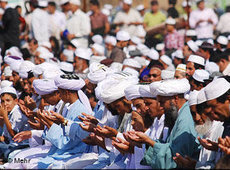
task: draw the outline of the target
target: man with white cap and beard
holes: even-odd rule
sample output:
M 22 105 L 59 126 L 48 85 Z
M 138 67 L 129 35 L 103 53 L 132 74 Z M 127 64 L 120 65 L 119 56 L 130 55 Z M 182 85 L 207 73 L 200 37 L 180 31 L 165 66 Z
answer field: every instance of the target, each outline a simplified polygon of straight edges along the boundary
M 48 168 L 46 167 L 59 168 L 64 167 L 66 161 L 74 157 L 80 156 L 83 153 L 88 151 L 88 146 L 82 142 L 82 138 L 83 140 L 89 134 L 82 130 L 77 122 L 79 122 L 78 116 L 82 113 L 86 113 L 90 115 L 92 114 L 92 110 L 90 106 L 89 101 L 87 97 L 81 90 L 84 86 L 86 82 L 74 74 L 65 75 L 58 76 L 54 79 L 55 83 L 58 88 L 61 99 L 66 103 L 71 104 L 63 112 L 63 116 L 53 113 L 39 113 L 39 118 L 43 124 L 47 126 L 48 130 L 46 134 L 45 139 L 49 141 L 52 145 L 49 151 L 47 156 L 39 160 L 38 164 L 38 168 Z M 72 130 L 68 124 L 76 123 L 74 127 L 78 129 L 78 131 L 73 131 L 77 133 L 72 134 Z
M 131 128 L 131 102 L 127 100 L 124 96 L 126 96 L 124 92 L 125 88 L 133 84 L 133 85 L 138 83 L 138 79 L 134 76 L 131 76 L 131 75 L 127 73 L 119 72 L 120 73 L 115 73 L 108 77 L 106 79 L 99 83 L 96 89 L 96 95 L 98 99 L 104 102 L 107 109 L 114 115 L 119 115 L 118 125 L 117 129 L 106 126 L 102 127 L 98 125 L 96 128 L 92 128 L 86 131 L 94 132 L 96 134 L 96 138 L 92 138 L 95 140 L 96 144 L 109 151 L 110 151 L 109 156 L 109 160 L 105 161 L 99 159 L 99 161 L 103 163 L 101 164 L 96 164 L 91 166 L 87 166 L 87 168 L 103 168 L 107 166 L 113 162 L 119 153 L 112 145 L 112 139 L 115 137 L 123 135 L 121 133 Z M 86 123 L 83 127 L 88 125 Z
M 188 103 L 184 98 L 184 93 L 189 92 L 190 86 L 188 80 L 184 79 L 180 79 L 178 80 L 168 80 L 157 82 L 155 82 L 150 85 L 150 89 L 152 93 L 157 93 L 157 98 L 160 103 L 161 107 L 164 111 L 165 115 L 165 123 L 169 128 L 171 132 L 166 141 L 166 143 L 162 143 L 158 141 L 154 141 L 142 133 L 140 132 L 134 132 L 136 133 L 129 132 L 129 138 L 135 142 L 148 144 L 150 146 L 146 152 L 141 164 L 149 165 L 153 168 L 165 168 L 167 169 L 172 168 L 176 168 L 177 166 L 173 159 L 177 152 L 183 155 L 187 155 L 197 160 L 199 153 L 199 144 L 196 142 L 197 134 L 194 127 L 194 122 L 193 122 Z
M 13 157 L 15 159 L 27 159 L 27 160 L 31 159 L 30 163 L 21 162 L 19 163 L 14 162 L 4 165 L 5 168 L 24 169 L 32 169 L 37 167 L 37 163 L 39 159 L 47 155 L 48 152 L 51 147 L 51 143 L 47 140 L 43 140 L 43 137 L 46 135 L 47 129 L 43 130 L 45 128 L 39 123 L 34 120 L 34 116 L 31 121 L 30 119 L 30 124 L 34 129 L 35 130 L 27 131 L 23 131 L 14 136 L 14 141 L 20 143 L 25 140 L 29 139 L 29 143 L 30 147 L 29 149 L 22 150 Z M 54 112 L 58 113 L 62 113 L 64 107 L 64 103 L 60 98 L 58 90 L 58 87 L 55 85 L 54 80 L 42 79 L 37 79 L 39 80 L 34 80 L 33 85 L 34 88 L 37 94 L 41 95 L 41 96 L 45 101 L 47 103 L 51 106 L 49 110 L 51 110 Z M 39 152 L 39 157 L 38 155 Z
M 201 107 L 202 107 L 201 112 L 203 111 L 204 113 L 212 119 L 218 121 L 224 122 L 223 127 L 224 125 L 224 130 L 221 138 L 225 138 L 226 136 L 230 136 L 230 125 L 229 121 L 230 115 L 230 110 L 229 108 L 230 104 L 229 97 L 230 91 L 229 93 L 230 88 L 229 77 L 224 77 L 226 78 L 218 78 L 214 80 L 210 83 L 204 88 L 204 96 L 206 97 L 205 101 Z M 203 139 L 199 139 L 200 142 L 202 146 L 209 150 L 217 151 L 218 149 L 218 144 L 215 142 L 209 140 Z
M 204 89 L 203 89 L 199 91 L 194 90 L 194 91 L 190 93 L 189 98 L 189 103 L 194 122 L 195 122 L 195 128 L 198 133 L 199 134 L 203 136 L 202 138 L 211 140 L 212 141 L 217 142 L 219 137 L 221 137 L 224 128 L 222 122 L 213 120 L 212 118 L 209 118 L 210 116 L 203 113 L 199 113 L 200 111 L 201 104 L 205 102 L 206 98 L 205 96 Z M 180 168 L 190 168 L 207 169 L 214 168 L 219 156 L 219 153 L 215 151 L 211 151 L 203 147 L 200 152 L 199 160 L 197 161 L 187 156 L 183 157 L 178 153 L 177 153 L 175 158 L 174 156 L 174 159 Z

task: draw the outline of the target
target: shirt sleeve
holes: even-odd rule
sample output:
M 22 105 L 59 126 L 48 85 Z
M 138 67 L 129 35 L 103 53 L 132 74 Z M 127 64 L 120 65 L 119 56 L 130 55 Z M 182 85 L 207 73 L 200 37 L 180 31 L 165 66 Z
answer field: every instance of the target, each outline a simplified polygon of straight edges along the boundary
M 90 20 L 89 15 L 88 17 L 85 13 L 84 17 L 82 17 L 83 20 L 81 22 L 81 35 L 84 36 L 88 36 L 89 35 L 91 31 L 91 27 Z
M 189 24 L 191 28 L 195 28 L 197 22 L 194 15 L 195 15 L 194 12 L 191 12 L 191 14 L 189 18 Z
M 64 131 L 61 126 L 54 123 L 53 124 L 48 131 L 46 137 L 47 140 L 49 141 L 55 146 L 59 149 L 62 149 L 69 143 L 70 139 L 68 135 L 67 137 L 64 133 Z
M 209 10 L 211 10 L 210 14 L 211 12 L 211 17 L 209 18 L 213 21 L 213 25 L 217 25 L 218 21 L 218 18 L 214 11 L 211 9 Z

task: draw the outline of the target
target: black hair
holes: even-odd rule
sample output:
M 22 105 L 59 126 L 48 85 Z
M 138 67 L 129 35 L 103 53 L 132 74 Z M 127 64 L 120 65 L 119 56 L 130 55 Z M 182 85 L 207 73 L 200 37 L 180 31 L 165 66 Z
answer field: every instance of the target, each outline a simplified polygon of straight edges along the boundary
M 21 52 L 23 55 L 23 59 L 26 60 L 31 58 L 31 56 L 29 50 L 27 48 L 23 48 L 22 50 L 21 48 Z
M 33 41 L 34 44 L 38 44 L 38 41 L 34 38 L 28 40 L 29 43 Z
M 158 1 L 156 0 L 152 0 L 150 4 L 153 6 L 154 5 L 158 5 Z
M 200 82 L 196 80 L 191 76 L 191 79 L 189 80 L 193 81 L 193 83 L 199 87 L 202 85 L 204 88 L 207 84 L 209 82 L 205 80 L 204 82 Z
M 17 95 L 16 95 L 12 93 L 4 93 L 0 95 L 2 96 L 6 94 L 10 95 L 14 100 L 17 99 Z
M 208 103 L 204 102 L 196 105 L 196 109 L 198 114 L 202 114 L 204 109 L 207 108 L 207 104 Z
M 26 79 L 29 79 L 35 77 L 32 70 L 28 72 L 28 78 Z
M 229 89 L 226 93 L 221 96 L 217 98 L 217 101 L 221 103 L 225 103 L 225 101 L 229 99 L 230 91 Z
M 90 4 L 98 6 L 100 6 L 100 4 L 98 0 L 90 0 Z
M 54 1 L 50 1 L 49 3 L 48 1 L 48 5 L 52 6 L 56 8 L 56 3 Z
M 174 5 L 176 5 L 177 1 L 178 0 L 169 0 L 168 3 Z
M 230 5 L 226 7 L 226 13 L 229 12 L 230 12 Z
M 196 70 L 199 69 L 204 69 L 206 67 L 199 64 L 195 63 L 194 62 L 194 67 Z
M 19 5 L 18 5 L 14 8 L 16 9 L 23 8 Z
M 217 53 L 216 51 L 212 58 L 213 61 L 217 63 L 222 59 L 223 59 L 227 61 L 228 61 L 228 55 L 230 55 L 226 52 L 221 52 L 217 51 Z

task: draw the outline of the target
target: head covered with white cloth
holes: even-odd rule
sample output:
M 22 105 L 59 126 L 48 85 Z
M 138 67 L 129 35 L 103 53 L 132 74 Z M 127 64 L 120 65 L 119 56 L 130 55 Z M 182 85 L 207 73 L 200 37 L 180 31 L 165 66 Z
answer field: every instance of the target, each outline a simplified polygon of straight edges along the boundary
M 190 90 L 190 85 L 188 80 L 184 78 L 185 79 L 174 79 L 161 81 L 155 82 L 150 85 L 150 90 L 153 94 L 156 93 L 160 96 L 172 96 L 186 93 L 187 92 Z
M 97 88 L 95 89 L 96 95 L 98 99 L 103 101 L 104 103 L 109 104 L 125 96 L 125 94 L 124 90 L 131 85 L 134 85 L 138 83 L 138 78 L 135 76 L 130 75 L 132 74 L 121 72 L 117 72 L 119 73 L 115 73 L 107 77 L 106 79 L 99 83 L 98 84 Z
M 83 92 L 81 89 L 85 86 L 85 81 L 79 77 L 75 74 L 66 74 L 58 76 L 54 79 L 55 83 L 55 84 L 58 88 L 66 90 L 77 91 L 77 92 L 79 99 L 82 103 L 87 109 L 91 114 L 92 110 L 92 107 L 91 109 L 90 103 L 88 98 Z

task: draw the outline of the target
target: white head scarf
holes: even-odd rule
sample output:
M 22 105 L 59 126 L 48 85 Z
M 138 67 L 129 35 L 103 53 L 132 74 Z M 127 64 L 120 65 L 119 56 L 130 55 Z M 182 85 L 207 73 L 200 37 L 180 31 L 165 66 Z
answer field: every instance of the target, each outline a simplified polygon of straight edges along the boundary
M 92 110 L 88 97 L 82 92 L 84 91 L 80 90 L 85 86 L 85 81 L 76 75 L 74 74 L 64 74 L 66 75 L 57 76 L 54 80 L 57 87 L 62 89 L 69 90 L 77 91 L 79 99 L 82 103 L 87 109 L 91 114 Z

